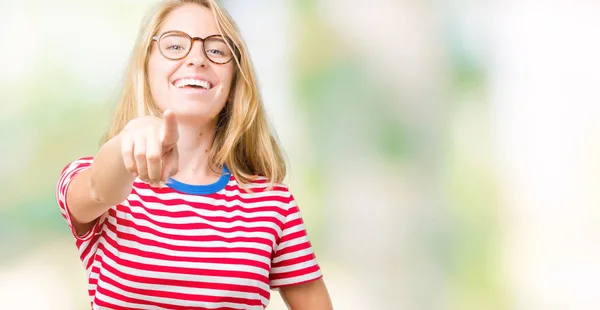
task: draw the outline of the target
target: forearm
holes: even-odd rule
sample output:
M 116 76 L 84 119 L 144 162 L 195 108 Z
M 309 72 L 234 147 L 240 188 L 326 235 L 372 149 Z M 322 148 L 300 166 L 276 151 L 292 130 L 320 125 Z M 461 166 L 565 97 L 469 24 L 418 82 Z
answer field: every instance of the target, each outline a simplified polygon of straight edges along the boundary
M 68 208 L 74 223 L 77 233 L 84 233 L 89 230 L 94 221 L 112 207 L 126 199 L 130 192 L 135 177 L 126 170 L 122 160 L 119 135 L 104 144 L 96 155 L 90 168 L 79 173 L 72 181 L 68 189 L 67 196 Z
M 94 158 L 91 167 L 81 172 L 73 178 L 67 190 L 67 203 L 69 211 L 76 223 L 83 231 L 99 217 L 112 207 L 124 201 L 131 192 L 134 180 L 138 176 L 147 183 L 154 178 L 160 180 L 164 162 L 170 174 L 177 170 L 178 155 L 176 148 L 178 137 L 177 125 L 174 114 L 165 112 L 167 121 L 157 117 L 143 117 L 132 120 L 120 133 L 104 144 Z M 159 160 L 150 160 L 152 157 Z
M 130 193 L 135 176 L 126 170 L 124 165 L 121 150 L 121 135 L 117 135 L 102 146 L 95 157 L 91 167 L 90 184 L 90 194 L 93 201 L 108 207 L 113 206 L 125 200 Z
M 331 310 L 333 307 L 328 291 L 322 278 L 314 281 L 297 285 L 282 287 L 280 291 L 282 297 L 289 309 L 294 310 Z

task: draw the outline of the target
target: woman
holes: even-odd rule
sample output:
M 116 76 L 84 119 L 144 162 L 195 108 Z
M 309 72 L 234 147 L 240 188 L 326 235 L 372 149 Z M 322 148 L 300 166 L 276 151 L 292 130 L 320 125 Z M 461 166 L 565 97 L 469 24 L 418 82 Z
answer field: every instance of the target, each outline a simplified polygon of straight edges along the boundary
M 83 157 L 69 164 L 62 172 L 57 185 L 57 202 L 72 231 L 89 279 L 89 293 L 93 309 L 265 309 L 269 301 L 270 289 L 277 289 L 291 309 L 332 309 L 331 303 L 294 198 L 282 181 L 285 176 L 285 164 L 275 138 L 268 126 L 246 48 L 232 19 L 214 0 L 169 0 L 160 3 L 152 12 L 141 29 L 127 72 L 123 93 L 105 142 L 94 157 Z

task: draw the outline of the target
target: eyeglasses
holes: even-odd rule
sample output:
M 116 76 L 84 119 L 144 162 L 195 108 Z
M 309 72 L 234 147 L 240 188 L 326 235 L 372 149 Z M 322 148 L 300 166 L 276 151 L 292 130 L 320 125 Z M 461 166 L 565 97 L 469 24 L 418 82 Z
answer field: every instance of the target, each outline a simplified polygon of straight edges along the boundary
M 178 60 L 185 58 L 190 52 L 194 41 L 197 40 L 201 42 L 203 47 L 202 51 L 207 59 L 216 64 L 225 64 L 229 62 L 233 59 L 233 53 L 228 46 L 228 42 L 230 46 L 234 46 L 231 41 L 225 42 L 225 38 L 220 35 L 212 35 L 205 38 L 193 37 L 182 31 L 167 31 L 167 32 L 152 37 L 153 41 L 157 41 L 160 53 L 167 59 Z

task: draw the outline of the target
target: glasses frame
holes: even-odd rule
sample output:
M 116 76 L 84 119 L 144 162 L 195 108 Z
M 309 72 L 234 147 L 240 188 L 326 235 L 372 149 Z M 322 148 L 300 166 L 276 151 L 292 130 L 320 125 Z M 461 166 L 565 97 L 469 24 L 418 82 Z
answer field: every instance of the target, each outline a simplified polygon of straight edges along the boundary
M 202 45 L 202 51 L 206 59 L 216 64 L 222 65 L 230 62 L 234 59 L 234 54 L 238 55 L 236 51 L 231 51 L 233 45 L 229 39 L 218 34 L 209 36 L 204 38 L 198 37 L 192 37 L 188 34 L 182 31 L 172 30 L 174 31 L 167 31 L 161 34 L 153 36 L 152 40 L 157 42 L 158 49 L 162 56 L 168 59 L 173 60 L 179 60 L 183 59 L 188 56 L 192 49 L 194 41 L 200 41 Z M 191 42 L 190 47 L 184 55 L 180 57 L 174 57 L 176 58 L 166 56 L 162 51 L 160 43 L 161 39 L 167 35 L 171 35 L 172 34 L 179 34 L 185 37 L 189 38 L 190 42 Z M 232 53 L 231 57 L 228 61 L 224 62 L 219 62 L 215 61 L 208 56 L 204 47 L 205 41 L 217 37 L 225 41 Z

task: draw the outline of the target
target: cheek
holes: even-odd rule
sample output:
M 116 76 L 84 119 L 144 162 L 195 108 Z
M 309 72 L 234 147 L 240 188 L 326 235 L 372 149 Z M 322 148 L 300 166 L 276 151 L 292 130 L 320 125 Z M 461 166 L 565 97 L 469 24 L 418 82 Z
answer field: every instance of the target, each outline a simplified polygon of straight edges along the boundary
M 233 84 L 234 72 L 233 67 L 229 68 L 222 68 L 225 69 L 220 71 L 219 73 L 220 77 L 219 79 L 222 83 L 221 87 L 223 92 L 222 96 L 223 96 L 227 97 L 229 94 Z
M 155 55 L 151 55 L 148 64 L 148 82 L 153 99 L 158 106 L 164 109 L 166 107 L 165 105 L 168 101 L 169 88 L 168 81 L 169 72 L 173 69 L 158 58 L 157 60 Z

